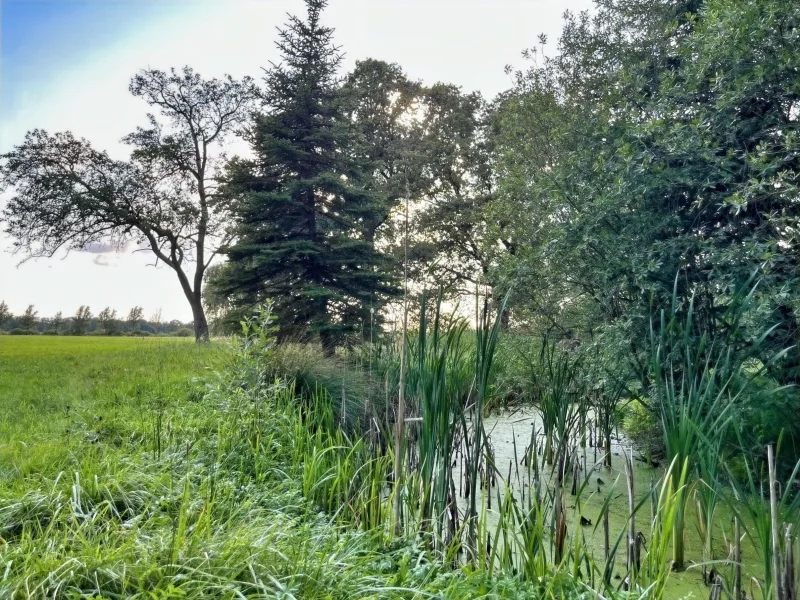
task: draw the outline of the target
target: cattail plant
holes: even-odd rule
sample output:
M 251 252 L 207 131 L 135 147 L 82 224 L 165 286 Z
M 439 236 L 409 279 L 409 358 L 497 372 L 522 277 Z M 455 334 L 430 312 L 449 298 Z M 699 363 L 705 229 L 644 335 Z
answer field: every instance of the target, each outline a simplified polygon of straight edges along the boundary
M 416 359 L 412 368 L 413 376 L 408 379 L 415 386 L 414 393 L 408 396 L 416 398 L 421 414 L 419 449 L 422 484 L 424 488 L 422 512 L 426 521 L 431 521 L 433 532 L 439 540 L 443 539 L 446 513 L 456 514 L 456 499 L 451 492 L 453 481 L 453 455 L 462 421 L 462 414 L 473 382 L 464 376 L 462 368 L 467 357 L 463 336 L 467 326 L 463 319 L 446 319 L 441 313 L 442 292 L 440 288 L 435 308 L 433 323 L 429 333 L 426 306 L 426 295 L 423 294 L 418 338 L 413 351 Z
M 743 361 L 734 356 L 731 348 L 705 334 L 698 337 L 694 335 L 694 300 L 690 298 L 685 317 L 678 312 L 677 279 L 669 319 L 665 311 L 661 311 L 658 330 L 651 320 L 651 354 L 650 369 L 655 408 L 659 417 L 668 460 L 675 463 L 678 470 L 672 482 L 688 481 L 695 470 L 697 458 L 709 446 L 702 440 L 717 438 L 724 434 L 732 409 L 745 388 L 741 386 L 735 393 L 732 389 L 731 381 L 742 373 Z M 679 508 L 674 519 L 673 545 L 673 569 L 683 569 L 685 560 L 684 537 L 686 509 L 689 499 L 685 488 L 675 487 Z M 743 302 L 736 300 L 725 315 L 734 324 L 741 318 Z M 711 456 L 709 466 L 716 458 Z
M 765 474 L 763 468 L 757 469 L 747 457 L 743 457 L 745 476 L 745 484 L 739 484 L 736 477 L 728 470 L 732 491 L 726 495 L 726 501 L 738 522 L 760 556 L 763 573 L 762 600 L 787 600 L 787 588 L 782 585 L 783 573 L 788 569 L 782 560 L 782 554 L 786 549 L 786 540 L 781 540 L 786 525 L 793 525 L 795 529 L 800 525 L 800 494 L 788 492 L 793 489 L 800 473 L 800 460 L 795 466 L 789 478 L 784 482 L 777 482 L 774 470 L 774 459 Z M 778 489 L 785 492 L 778 497 Z
M 476 329 L 475 356 L 475 372 L 472 414 L 471 460 L 468 465 L 469 475 L 469 505 L 466 517 L 468 530 L 468 544 L 473 556 L 476 557 L 478 553 L 477 521 L 478 517 L 476 500 L 479 465 L 485 443 L 483 421 L 484 403 L 489 393 L 490 376 L 502 326 L 502 317 L 505 310 L 508 295 L 507 293 L 499 307 L 493 323 L 491 322 L 488 310 L 483 310 Z M 476 314 L 478 300 L 476 295 Z
M 698 530 L 703 546 L 703 557 L 702 566 L 704 582 L 709 586 L 712 582 L 709 573 L 709 566 L 714 559 L 713 548 L 713 530 L 717 505 L 720 499 L 721 487 L 720 476 L 723 463 L 723 446 L 725 439 L 726 422 L 722 424 L 721 429 L 711 438 L 698 431 L 702 441 L 698 449 L 697 464 L 700 477 L 694 489 L 697 524 Z

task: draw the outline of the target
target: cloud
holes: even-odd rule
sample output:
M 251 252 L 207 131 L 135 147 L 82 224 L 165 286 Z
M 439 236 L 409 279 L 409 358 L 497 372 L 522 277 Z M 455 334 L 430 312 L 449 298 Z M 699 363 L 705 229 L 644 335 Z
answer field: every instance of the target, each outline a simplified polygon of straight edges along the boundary
M 82 247 L 79 251 L 95 254 L 106 254 L 110 253 L 123 252 L 127 249 L 128 243 L 126 242 L 121 245 L 117 245 L 105 242 L 90 242 Z

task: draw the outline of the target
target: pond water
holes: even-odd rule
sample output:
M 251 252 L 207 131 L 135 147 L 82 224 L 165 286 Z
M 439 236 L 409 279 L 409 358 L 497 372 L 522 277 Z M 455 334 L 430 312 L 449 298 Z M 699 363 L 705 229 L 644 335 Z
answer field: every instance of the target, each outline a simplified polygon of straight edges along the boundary
M 613 497 L 609 507 L 609 530 L 612 548 L 621 531 L 627 528 L 628 500 L 623 453 L 633 454 L 635 503 L 650 495 L 651 481 L 657 485 L 664 472 L 664 466 L 653 467 L 641 458 L 622 434 L 611 436 L 611 469 L 601 464 L 606 450 L 589 444 L 575 446 L 581 467 L 580 482 L 589 479 L 580 495 L 571 495 L 572 481 L 571 473 L 565 480 L 567 495 L 567 548 L 574 535 L 583 535 L 593 559 L 601 566 L 604 562 L 602 507 L 610 491 Z M 540 417 L 534 408 L 526 407 L 492 414 L 484 419 L 485 428 L 498 474 L 488 496 L 486 488 L 480 489 L 480 500 L 487 503 L 487 524 L 491 536 L 499 521 L 498 500 L 503 498 L 510 473 L 510 488 L 518 500 L 530 493 L 532 466 L 525 466 L 523 458 L 531 442 L 533 432 L 537 432 L 536 457 L 543 486 L 551 482 L 553 467 L 544 464 L 542 426 Z M 693 505 L 687 507 L 685 534 L 686 570 L 672 573 L 665 596 L 671 600 L 685 597 L 708 598 L 709 590 L 702 581 L 702 542 L 696 526 Z M 725 536 L 731 537 L 731 512 L 722 504 L 718 509 L 714 534 L 715 559 L 723 559 L 729 554 Z M 463 515 L 467 512 L 468 502 L 464 495 L 466 483 L 461 475 L 462 463 L 460 456 L 455 460 L 454 479 L 459 499 L 459 512 Z M 743 581 L 756 574 L 751 567 L 758 562 L 755 551 L 746 539 L 743 543 Z M 649 538 L 650 503 L 648 498 L 636 515 L 636 529 Z M 625 575 L 625 552 L 624 540 L 616 559 L 614 582 L 618 584 Z M 593 524 L 581 526 L 579 522 L 582 516 Z

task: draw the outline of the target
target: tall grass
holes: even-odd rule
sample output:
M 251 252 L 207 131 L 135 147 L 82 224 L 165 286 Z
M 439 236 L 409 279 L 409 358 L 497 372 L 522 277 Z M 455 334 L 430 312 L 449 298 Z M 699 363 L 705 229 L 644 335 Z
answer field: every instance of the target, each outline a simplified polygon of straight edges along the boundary
M 661 408 L 675 410 L 661 425 L 676 434 L 673 457 L 654 489 L 651 519 L 636 518 L 651 496 L 631 497 L 624 525 L 602 556 L 596 556 L 581 519 L 592 504 L 589 484 L 593 470 L 568 469 L 587 421 L 589 385 L 580 357 L 547 339 L 536 356 L 531 379 L 540 411 L 550 414 L 550 448 L 540 452 L 534 427 L 527 449 L 518 456 L 514 439 L 514 464 L 500 473 L 484 423 L 487 401 L 498 396 L 496 357 L 501 340 L 501 316 L 483 312 L 474 331 L 462 320 L 443 314 L 440 297 L 429 309 L 423 300 L 418 329 L 404 341 L 370 348 L 369 371 L 359 380 L 380 382 L 391 403 L 397 398 L 399 347 L 406 346 L 408 414 L 373 409 L 370 421 L 342 419 L 342 396 L 335 385 L 309 385 L 315 376 L 292 378 L 273 336 L 268 307 L 247 321 L 224 368 L 185 389 L 139 406 L 142 414 L 119 425 L 121 444 L 112 450 L 105 440 L 82 443 L 64 473 L 41 473 L 0 496 L 0 596 L 14 598 L 40 597 L 177 598 L 223 597 L 392 598 L 455 597 L 644 597 L 661 599 L 667 592 L 671 564 L 668 554 L 685 522 L 687 500 L 695 498 L 706 563 L 714 563 L 712 527 L 724 487 L 721 442 L 729 413 L 709 415 L 687 404 L 701 402 L 705 411 L 734 401 L 725 354 L 709 343 L 701 353 L 683 337 L 685 320 L 671 327 L 665 321 L 655 341 Z M 754 471 L 747 489 L 736 489 L 739 520 L 764 554 L 765 568 L 772 564 L 773 519 L 763 520 L 766 496 Z M 389 443 L 393 419 L 410 419 L 400 454 Z M 796 519 L 797 497 L 785 493 L 779 506 L 781 525 Z M 595 531 L 618 495 L 614 484 L 604 492 Z M 612 576 L 622 547 L 631 557 L 619 583 Z M 568 526 L 567 483 L 571 477 L 575 491 L 573 522 Z M 403 535 L 394 536 L 399 521 L 391 509 L 396 499 L 404 509 Z M 691 346 L 694 365 L 687 364 L 686 348 Z M 645 529 L 640 541 L 633 520 Z M 354 405 L 366 414 L 361 397 Z M 402 486 L 393 473 L 401 467 Z M 776 589 L 767 579 L 764 590 Z
M 218 375 L 208 374 L 199 392 L 175 394 L 160 407 L 165 423 L 160 454 L 152 452 L 151 417 L 125 420 L 126 445 L 113 449 L 103 440 L 74 449 L 74 471 L 44 472 L 0 493 L 0 598 L 131 598 L 139 600 L 191 598 L 415 598 L 444 597 L 549 598 L 578 595 L 574 582 L 556 578 L 528 582 L 511 574 L 456 570 L 410 538 L 392 538 L 390 477 L 392 452 L 376 456 L 364 437 L 342 429 L 333 409 L 336 401 L 322 390 L 300 402 L 293 382 L 264 376 L 264 367 L 274 349 L 269 339 L 249 329 L 233 360 Z
M 795 488 L 795 483 L 800 475 L 800 462 L 798 462 L 790 476 L 780 487 L 783 492 L 777 506 L 777 523 L 773 520 L 769 507 L 770 503 L 769 478 L 763 467 L 758 469 L 747 457 L 743 457 L 745 469 L 745 479 L 742 483 L 727 469 L 731 486 L 724 497 L 729 507 L 744 529 L 745 533 L 758 553 L 762 563 L 763 585 L 759 582 L 751 582 L 750 589 L 751 597 L 755 598 L 756 591 L 760 592 L 761 598 L 765 600 L 775 597 L 776 590 L 780 577 L 780 572 L 776 573 L 775 562 L 781 563 L 780 557 L 775 554 L 782 549 L 773 545 L 773 528 L 782 531 L 786 525 L 793 527 L 795 533 L 800 525 L 800 497 Z M 794 589 L 797 590 L 797 582 L 793 582 Z M 729 573 L 729 581 L 734 579 Z
M 432 529 L 437 539 L 443 540 L 449 519 L 449 538 L 454 538 L 459 527 L 453 477 L 453 454 L 456 447 L 464 409 L 469 396 L 471 382 L 465 377 L 464 368 L 468 351 L 462 340 L 468 324 L 462 319 L 445 319 L 441 313 L 441 291 L 436 303 L 432 327 L 429 336 L 425 294 L 423 294 L 419 332 L 412 353 L 409 388 L 419 407 L 421 417 L 419 441 L 419 454 L 421 477 L 423 488 L 421 512 L 423 519 L 432 521 Z
M 723 447 L 726 439 L 724 426 L 723 430 L 709 438 L 701 431 L 697 432 L 702 442 L 698 449 L 697 462 L 699 478 L 695 486 L 696 519 L 698 530 L 703 546 L 702 566 L 704 582 L 709 585 L 713 583 L 710 577 L 709 568 L 715 559 L 714 553 L 713 534 L 717 507 L 721 499 L 723 484 L 721 476 L 724 462 L 723 453 Z
M 530 398 L 541 417 L 544 436 L 544 458 L 548 465 L 557 464 L 561 458 L 561 451 L 565 451 L 579 422 L 585 422 L 588 396 L 586 392 L 582 366 L 582 356 L 578 353 L 567 351 L 545 336 L 541 341 L 538 353 L 535 357 L 525 356 L 528 367 Z M 557 454 L 554 449 L 560 449 Z
M 483 421 L 485 403 L 489 394 L 489 383 L 494 359 L 502 326 L 502 318 L 508 295 L 501 302 L 493 323 L 485 304 L 484 310 L 479 312 L 478 299 L 476 294 L 476 316 L 478 320 L 476 335 L 474 394 L 472 408 L 472 441 L 467 443 L 467 447 L 471 446 L 471 454 L 467 455 L 467 469 L 469 473 L 469 505 L 467 515 L 468 547 L 474 561 L 478 554 L 477 517 L 477 494 L 478 472 L 485 443 L 485 435 Z M 491 477 L 487 467 L 486 479 Z M 490 488 L 486 493 L 491 493 Z
M 747 388 L 746 381 L 754 377 L 745 373 L 743 359 L 735 355 L 731 347 L 705 333 L 697 337 L 694 322 L 694 298 L 689 299 L 685 314 L 681 312 L 677 295 L 675 290 L 669 317 L 662 309 L 658 330 L 651 321 L 651 352 L 650 369 L 653 399 L 660 421 L 668 459 L 688 471 L 679 473 L 672 481 L 689 480 L 700 458 L 700 465 L 707 479 L 713 479 L 717 470 L 721 445 L 714 442 L 724 438 L 737 402 Z M 690 500 L 685 490 L 681 492 L 676 488 L 680 507 L 675 518 L 673 569 L 683 569 L 685 562 L 684 533 L 687 506 Z M 749 291 L 745 288 L 735 295 L 723 318 L 732 330 L 736 330 L 755 289 L 754 285 Z M 702 529 L 707 532 L 706 550 L 710 549 L 710 529 L 707 521 L 713 518 L 713 506 L 716 492 L 706 489 L 700 492 L 701 506 L 705 513 L 701 515 Z M 735 390 L 733 384 L 735 378 L 742 378 L 746 382 Z M 768 330 L 755 342 L 756 347 L 768 334 Z M 717 485 L 712 481 L 706 481 L 704 486 Z M 777 361 L 785 351 L 772 358 Z

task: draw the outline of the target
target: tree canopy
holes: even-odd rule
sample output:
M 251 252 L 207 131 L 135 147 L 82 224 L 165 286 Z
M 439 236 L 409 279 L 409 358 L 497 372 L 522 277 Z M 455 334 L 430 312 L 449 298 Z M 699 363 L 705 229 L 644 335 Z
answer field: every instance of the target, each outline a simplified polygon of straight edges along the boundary
M 227 205 L 216 192 L 215 180 L 218 158 L 214 150 L 240 124 L 255 93 L 249 80 L 204 80 L 188 66 L 181 71 L 144 70 L 131 80 L 130 92 L 158 109 L 165 123 L 148 114 L 149 128 L 139 128 L 123 140 L 133 148 L 129 161 L 116 160 L 69 132 L 50 134 L 39 129 L 28 133 L 23 143 L 0 158 L 0 189 L 11 187 L 14 193 L 3 212 L 7 233 L 14 238 L 15 249 L 28 257 L 50 257 L 61 249 L 81 249 L 93 242 L 104 242 L 123 250 L 131 241 L 149 249 L 158 261 L 175 271 L 182 289 L 193 311 L 196 339 L 207 340 L 209 333 L 202 301 L 203 276 L 226 236 Z

